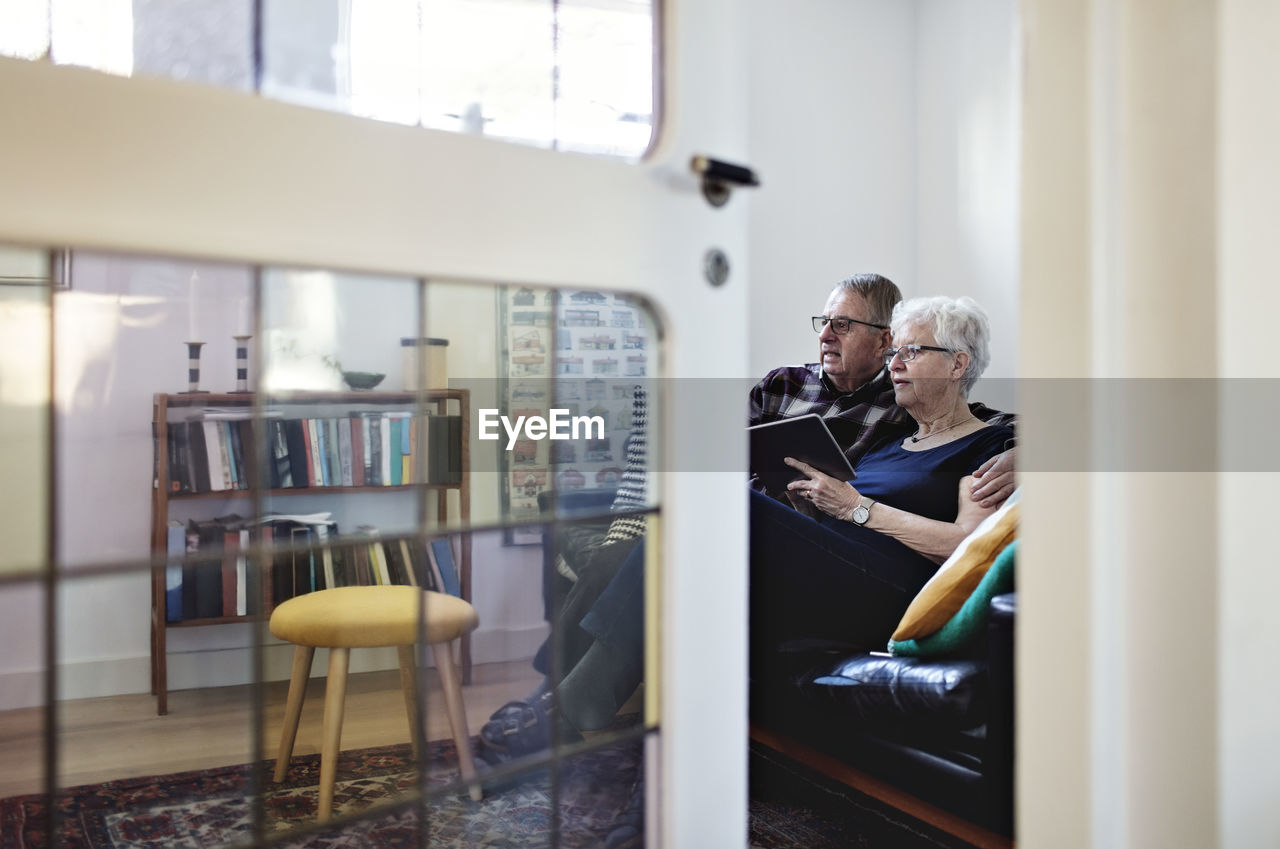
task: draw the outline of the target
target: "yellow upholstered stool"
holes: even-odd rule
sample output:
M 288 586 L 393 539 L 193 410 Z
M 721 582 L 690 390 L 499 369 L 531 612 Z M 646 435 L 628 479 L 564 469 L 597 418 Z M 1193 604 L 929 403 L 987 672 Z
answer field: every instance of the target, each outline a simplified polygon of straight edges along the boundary
M 478 625 L 475 609 L 461 598 L 408 586 L 358 586 L 320 590 L 287 600 L 274 609 L 269 624 L 271 634 L 296 646 L 281 738 L 274 778 L 283 781 L 293 749 L 316 647 L 329 648 L 330 656 L 323 717 L 319 804 L 319 820 L 328 820 L 332 813 L 336 764 L 338 758 L 350 648 L 398 646 L 401 679 L 415 756 L 421 752 L 422 730 L 418 717 L 414 646 L 424 632 L 426 644 L 431 646 L 443 688 L 445 705 L 458 753 L 461 777 L 469 784 L 471 798 L 478 801 L 483 793 L 476 774 L 462 698 L 460 679 L 452 657 L 452 642 Z M 420 621 L 425 615 L 425 628 L 420 633 Z

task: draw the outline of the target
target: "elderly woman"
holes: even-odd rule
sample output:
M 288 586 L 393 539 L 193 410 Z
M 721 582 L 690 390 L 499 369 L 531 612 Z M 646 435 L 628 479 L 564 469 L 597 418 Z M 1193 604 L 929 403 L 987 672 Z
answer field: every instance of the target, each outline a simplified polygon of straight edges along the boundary
M 915 420 L 915 432 L 895 434 L 871 447 L 857 462 L 854 481 L 837 480 L 793 459 L 787 462 L 803 474 L 787 488 L 791 506 L 759 493 L 751 492 L 751 632 L 753 661 L 793 640 L 822 640 L 865 649 L 881 649 L 918 590 L 972 529 L 992 511 L 968 498 L 973 472 L 1002 449 L 1013 434 L 1008 428 L 988 424 L 972 416 L 966 396 L 989 362 L 988 324 L 984 311 L 971 299 L 936 297 L 903 301 L 894 310 L 891 326 L 893 345 L 884 355 L 897 402 Z

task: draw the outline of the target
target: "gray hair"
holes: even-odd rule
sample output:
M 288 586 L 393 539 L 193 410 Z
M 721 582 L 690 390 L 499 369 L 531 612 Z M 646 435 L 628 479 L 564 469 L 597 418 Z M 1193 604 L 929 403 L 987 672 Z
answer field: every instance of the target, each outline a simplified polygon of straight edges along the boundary
M 939 346 L 969 353 L 970 362 L 961 382 L 961 392 L 967 398 L 969 392 L 990 363 L 989 339 L 990 327 L 986 312 L 970 297 L 953 298 L 939 296 L 915 298 L 899 303 L 894 309 L 890 329 L 895 336 L 909 324 L 930 328 Z
M 831 293 L 854 293 L 863 298 L 868 308 L 869 322 L 880 325 L 889 325 L 894 308 L 903 299 L 900 290 L 892 281 L 878 274 L 868 273 L 854 275 L 836 284 Z

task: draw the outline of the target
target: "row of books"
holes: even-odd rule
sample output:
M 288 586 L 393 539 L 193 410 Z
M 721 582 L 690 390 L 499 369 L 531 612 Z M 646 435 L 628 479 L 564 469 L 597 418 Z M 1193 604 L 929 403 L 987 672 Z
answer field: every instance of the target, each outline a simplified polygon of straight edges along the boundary
M 266 487 L 273 488 L 400 486 L 414 483 L 455 484 L 461 483 L 461 416 L 452 415 L 426 415 L 426 480 L 419 482 L 419 418 L 407 412 L 355 413 L 344 416 L 293 418 L 270 417 L 260 420 L 213 410 L 194 418 L 170 423 L 167 444 L 168 484 L 170 493 L 199 493 L 246 489 L 260 485 L 254 454 L 258 429 L 264 427 L 267 448 Z
M 425 543 L 415 537 L 385 537 L 372 526 L 361 526 L 353 536 L 343 538 L 327 512 L 302 516 L 271 516 L 259 521 L 247 521 L 235 514 L 209 520 L 169 521 L 167 539 L 169 562 L 166 568 L 166 622 L 173 622 L 257 615 L 294 596 L 331 587 L 362 585 L 409 585 L 460 596 L 461 589 L 450 540 L 442 538 Z M 264 573 L 250 564 L 250 546 L 255 539 L 261 539 L 270 560 Z

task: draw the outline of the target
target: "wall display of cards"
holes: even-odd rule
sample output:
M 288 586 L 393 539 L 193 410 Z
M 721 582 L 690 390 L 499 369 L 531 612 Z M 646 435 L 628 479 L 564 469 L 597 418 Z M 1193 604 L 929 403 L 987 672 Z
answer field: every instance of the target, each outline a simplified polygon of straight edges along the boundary
M 538 517 L 537 495 L 548 489 L 578 489 L 616 486 L 625 464 L 625 442 L 631 427 L 633 385 L 649 376 L 653 334 L 643 310 L 625 296 L 591 290 L 542 291 L 525 288 L 499 290 L 499 356 L 502 384 L 500 396 L 508 416 L 547 415 L 551 409 L 566 409 L 569 416 L 599 416 L 604 422 L 603 435 L 575 440 L 518 440 L 510 451 L 500 451 L 503 512 L 517 520 Z M 541 542 L 539 528 L 507 530 L 506 543 L 529 544 Z

